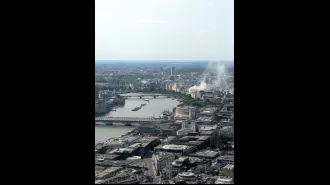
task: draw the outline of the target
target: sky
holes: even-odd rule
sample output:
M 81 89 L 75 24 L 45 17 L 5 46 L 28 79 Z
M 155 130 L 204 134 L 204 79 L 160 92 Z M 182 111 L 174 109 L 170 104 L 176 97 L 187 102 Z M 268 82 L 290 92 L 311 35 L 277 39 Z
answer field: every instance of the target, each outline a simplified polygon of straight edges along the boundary
M 95 0 L 95 60 L 201 60 L 234 61 L 234 0 Z

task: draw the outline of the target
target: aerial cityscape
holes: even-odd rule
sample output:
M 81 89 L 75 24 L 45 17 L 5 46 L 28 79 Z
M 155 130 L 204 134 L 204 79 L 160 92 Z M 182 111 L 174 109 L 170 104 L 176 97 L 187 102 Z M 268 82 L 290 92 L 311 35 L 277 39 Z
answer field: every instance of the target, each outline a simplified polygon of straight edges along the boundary
M 153 42 L 158 43 L 151 46 L 144 45 L 140 47 L 126 43 L 115 43 L 111 50 L 105 52 L 103 40 L 96 40 L 95 79 L 95 184 L 234 184 L 234 63 L 232 49 L 223 52 L 217 43 L 213 42 L 214 39 L 205 37 L 205 44 L 209 43 L 211 47 L 203 48 L 190 55 L 188 51 L 181 50 L 183 54 L 173 50 L 173 58 L 167 53 L 160 52 L 156 45 L 164 41 L 155 37 Z M 147 3 L 140 7 L 134 6 L 144 12 L 152 12 L 148 9 L 143 9 L 147 4 L 155 9 L 152 15 L 156 14 L 155 18 L 159 20 L 156 7 L 160 5 L 183 8 L 198 8 L 206 2 L 198 0 L 186 1 L 181 5 L 174 4 L 168 5 L 164 2 L 175 2 L 170 0 L 151 1 L 140 0 Z M 106 10 L 106 2 L 112 2 L 118 11 L 114 13 L 120 20 L 128 14 L 126 10 L 122 13 L 123 4 L 116 4 L 114 0 L 104 1 L 96 0 L 96 36 L 101 37 L 102 32 L 97 24 L 107 14 L 103 12 L 97 15 L 98 11 Z M 142 33 L 132 32 L 124 26 L 120 25 L 128 37 L 144 37 Z M 206 8 L 212 5 L 221 7 L 226 5 L 217 3 L 221 1 L 207 1 Z M 169 17 L 169 12 L 161 14 L 163 19 L 172 20 L 172 25 L 180 25 Z M 136 12 L 140 19 L 147 20 L 142 16 L 151 16 L 140 12 Z M 220 47 L 232 47 L 233 45 L 223 42 Z M 113 35 L 120 36 L 119 32 L 113 31 Z M 166 36 L 173 36 L 177 33 L 166 34 Z M 145 20 L 140 28 L 145 28 Z M 204 25 L 205 30 L 211 26 Z M 133 42 L 140 42 L 136 38 Z M 221 52 L 208 52 L 221 50 Z M 173 41 L 173 46 L 178 42 Z M 211 11 L 217 12 L 217 8 Z M 185 19 L 191 19 L 191 15 Z M 123 2 L 134 2 L 128 0 Z M 118 53 L 122 53 L 120 57 Z

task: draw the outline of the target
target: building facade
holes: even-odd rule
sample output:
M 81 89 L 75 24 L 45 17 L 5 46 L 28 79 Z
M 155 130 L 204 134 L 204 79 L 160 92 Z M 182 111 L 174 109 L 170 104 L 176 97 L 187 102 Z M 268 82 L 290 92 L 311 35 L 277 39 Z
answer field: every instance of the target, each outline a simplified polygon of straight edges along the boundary
M 221 169 L 226 166 L 229 165 L 234 165 L 234 156 L 230 155 L 225 155 L 227 156 L 222 156 L 217 159 L 217 163 L 219 164 L 220 169 Z
M 163 176 L 162 177 L 162 179 L 167 180 L 167 179 L 171 179 L 172 177 L 173 172 L 172 167 L 172 163 L 175 159 L 175 157 L 173 154 L 169 153 L 157 153 L 159 154 L 154 154 L 153 157 L 154 162 L 156 170 L 157 175 Z
M 106 103 L 103 101 L 95 101 L 95 113 L 99 114 L 99 113 L 103 114 L 101 113 L 106 113 L 107 111 Z

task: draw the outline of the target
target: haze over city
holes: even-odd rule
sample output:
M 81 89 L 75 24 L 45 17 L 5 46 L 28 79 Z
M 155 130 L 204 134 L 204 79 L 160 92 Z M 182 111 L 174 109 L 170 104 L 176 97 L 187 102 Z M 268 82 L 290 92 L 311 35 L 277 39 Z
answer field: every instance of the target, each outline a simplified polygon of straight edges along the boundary
M 126 0 L 95 0 L 95 60 L 199 60 L 230 61 L 234 61 L 234 1 L 230 0 Z

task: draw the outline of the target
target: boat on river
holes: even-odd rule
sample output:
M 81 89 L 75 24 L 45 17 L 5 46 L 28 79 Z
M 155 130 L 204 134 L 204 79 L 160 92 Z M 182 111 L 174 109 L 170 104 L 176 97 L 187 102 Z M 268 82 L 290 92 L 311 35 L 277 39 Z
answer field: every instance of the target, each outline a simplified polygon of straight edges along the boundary
M 136 107 L 130 111 L 136 111 L 140 109 L 142 107 L 140 106 L 141 107 Z

